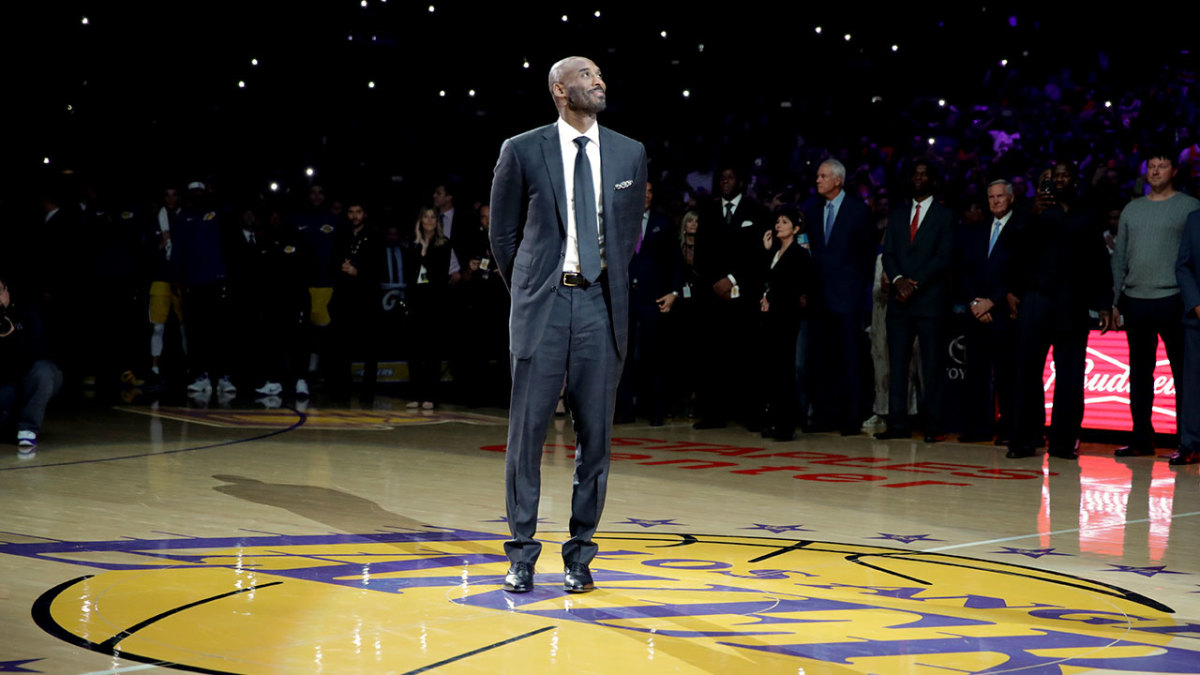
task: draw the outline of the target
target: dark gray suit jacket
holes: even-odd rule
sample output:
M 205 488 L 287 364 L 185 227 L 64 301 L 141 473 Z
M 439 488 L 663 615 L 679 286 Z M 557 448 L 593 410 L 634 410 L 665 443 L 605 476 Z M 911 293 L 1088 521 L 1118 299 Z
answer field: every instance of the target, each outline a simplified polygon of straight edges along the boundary
M 509 138 L 503 144 L 495 170 L 490 202 L 491 216 L 489 236 L 498 269 L 511 293 L 510 337 L 512 354 L 518 358 L 528 358 L 535 351 L 548 323 L 556 287 L 560 283 L 567 239 L 567 203 L 561 147 L 556 123 Z M 622 359 L 627 345 L 629 294 L 629 266 L 635 247 L 643 213 L 647 167 L 646 152 L 641 143 L 600 126 L 602 211 L 609 292 L 606 296 L 617 353 Z
M 953 250 L 953 212 L 935 199 L 923 219 L 914 240 L 910 242 L 910 225 L 911 199 L 892 211 L 886 229 L 882 260 L 885 273 L 891 279 L 901 276 L 917 282 L 918 288 L 905 304 L 897 301 L 894 284 L 889 298 L 888 311 L 906 313 L 912 316 L 928 318 L 946 316 L 950 300 L 948 279 Z

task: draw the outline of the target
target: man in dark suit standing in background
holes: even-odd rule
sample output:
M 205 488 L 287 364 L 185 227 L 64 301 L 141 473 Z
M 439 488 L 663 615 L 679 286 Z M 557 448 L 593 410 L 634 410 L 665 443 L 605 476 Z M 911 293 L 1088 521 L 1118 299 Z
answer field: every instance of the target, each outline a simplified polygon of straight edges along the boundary
M 1182 320 L 1184 328 L 1183 375 L 1187 382 L 1193 384 L 1200 382 L 1200 211 L 1194 211 L 1189 215 L 1185 224 L 1176 265 L 1176 277 L 1180 288 L 1184 313 Z M 1183 465 L 1200 462 L 1200 396 L 1196 386 L 1187 388 L 1179 402 L 1177 418 L 1180 422 L 1180 447 L 1168 461 L 1173 465 Z
M 645 207 L 630 268 L 630 314 L 628 355 L 618 391 L 616 423 L 634 422 L 635 403 L 647 413 L 651 426 L 662 426 L 665 414 L 665 350 L 664 317 L 676 300 L 676 289 L 680 283 L 680 253 L 677 238 L 666 213 L 652 210 L 653 184 L 649 181 L 646 186 Z
M 751 430 L 756 430 L 764 401 L 758 381 L 759 369 L 754 361 L 761 335 L 759 303 L 768 266 L 763 260 L 762 237 L 773 225 L 765 208 L 746 194 L 743 180 L 736 169 L 728 166 L 719 173 L 718 186 L 719 195 L 700 219 L 696 243 L 696 266 L 703 271 L 700 293 L 707 293 L 707 333 L 699 338 L 704 341 L 705 363 L 710 372 L 701 376 L 701 390 L 697 392 L 699 420 L 694 426 L 699 429 L 724 427 L 731 412 L 735 412 Z
M 1013 234 L 1024 226 L 1023 217 L 1013 211 L 1014 196 L 1011 182 L 1001 179 L 990 183 L 987 189 L 988 207 L 992 217 L 988 227 L 966 226 L 960 233 L 960 293 L 969 311 L 966 333 L 967 355 L 964 433 L 959 440 L 963 442 L 995 441 L 1003 446 L 1007 444 L 1012 416 L 1013 352 L 1014 339 L 1013 324 L 1005 298 L 1008 268 L 1012 258 L 1011 245 Z
M 1045 391 L 1042 376 L 1047 353 L 1053 348 L 1055 378 L 1052 421 L 1048 443 L 1049 455 L 1075 461 L 1084 409 L 1084 381 L 1088 335 L 1093 323 L 1088 312 L 1095 312 L 1102 333 L 1110 327 L 1112 299 L 1111 266 L 1099 225 L 1091 212 L 1076 198 L 1073 167 L 1063 161 L 1041 175 L 1028 226 L 1015 232 L 1008 297 L 1011 312 L 1016 315 L 1015 372 L 1012 434 L 1007 457 L 1013 459 L 1033 456 L 1042 436 L 1045 418 Z
M 819 166 L 816 181 L 818 193 L 825 201 L 807 214 L 809 240 L 815 265 L 815 287 L 809 298 L 810 321 L 809 366 L 813 388 L 809 398 L 814 405 L 814 423 L 810 430 L 819 431 L 838 429 L 844 435 L 857 435 L 861 432 L 860 387 L 860 356 L 877 244 L 877 235 L 866 204 L 844 192 L 845 168 L 837 159 L 828 159 Z
M 513 384 L 506 458 L 506 509 L 512 539 L 504 544 L 511 564 L 503 586 L 509 592 L 530 592 L 541 544 L 535 540 L 544 440 L 565 377 L 576 437 L 575 468 L 569 540 L 563 543 L 564 587 L 570 593 L 594 588 L 589 566 L 598 549 L 592 540 L 604 505 L 616 389 L 627 344 L 629 270 L 645 201 L 646 157 L 642 144 L 598 125 L 595 116 L 606 108 L 606 87 L 598 67 L 589 59 L 571 56 L 553 65 L 548 84 L 559 115 L 557 122 L 505 140 L 492 182 L 490 239 L 497 266 L 512 295 L 510 322 Z
M 944 374 L 942 336 L 949 300 L 948 273 L 952 260 L 953 212 L 935 201 L 934 194 L 938 181 L 932 164 L 926 159 L 917 159 L 910 168 L 912 199 L 892 212 L 886 227 L 883 255 L 883 270 L 892 284 L 886 317 L 890 371 L 889 392 L 889 413 L 886 431 L 875 434 L 879 439 L 908 438 L 912 435 L 907 418 L 908 366 L 914 339 L 919 339 L 924 390 L 925 443 L 935 443 L 943 440 L 942 397 Z

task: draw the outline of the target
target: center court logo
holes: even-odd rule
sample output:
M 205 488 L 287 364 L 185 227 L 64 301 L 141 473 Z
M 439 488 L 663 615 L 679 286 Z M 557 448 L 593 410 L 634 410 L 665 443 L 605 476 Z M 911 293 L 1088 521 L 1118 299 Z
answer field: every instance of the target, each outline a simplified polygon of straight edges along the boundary
M 32 610 L 36 623 L 54 636 L 92 651 L 200 672 L 413 672 L 455 663 L 478 672 L 575 670 L 583 663 L 606 672 L 907 672 L 911 671 L 1056 673 L 1096 667 L 1111 672 L 1195 672 L 1200 655 L 1194 646 L 1200 624 L 1173 617 L 1172 609 L 1152 599 L 1107 584 L 1010 564 L 875 546 L 753 537 L 609 532 L 596 537 L 602 549 L 592 566 L 599 590 L 582 596 L 564 594 L 552 546 L 547 546 L 534 592 L 514 596 L 500 590 L 507 562 L 501 550 L 505 534 L 433 528 L 361 535 L 263 536 L 6 544 L 0 553 L 103 570 L 50 588 Z

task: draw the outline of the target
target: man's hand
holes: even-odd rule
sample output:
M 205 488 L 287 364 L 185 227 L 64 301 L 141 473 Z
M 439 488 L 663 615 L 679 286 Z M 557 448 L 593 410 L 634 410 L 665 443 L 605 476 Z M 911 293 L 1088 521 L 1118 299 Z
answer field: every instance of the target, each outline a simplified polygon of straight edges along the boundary
M 668 313 L 676 300 L 677 296 L 672 292 L 665 295 L 657 299 L 656 303 L 661 313 Z
M 760 300 L 760 310 L 765 313 L 765 312 L 769 312 L 770 303 L 765 294 Z
M 449 279 L 449 284 L 453 286 L 454 285 L 458 284 L 462 277 L 461 272 L 455 272 L 450 274 Z
M 358 271 L 356 267 L 350 263 L 349 259 L 345 259 L 341 267 L 341 271 L 351 276 L 358 276 Z
M 1197 305 L 1199 306 L 1194 307 L 1192 311 L 1195 316 L 1199 319 L 1200 319 L 1200 305 Z
M 159 250 L 164 250 L 170 242 L 171 236 L 170 231 L 163 231 L 161 235 L 160 241 L 158 247 Z
M 895 287 L 898 301 L 902 303 L 906 302 L 917 289 L 917 283 L 907 278 L 900 278 L 895 283 Z
M 1017 318 L 1019 305 L 1021 301 L 1018 297 L 1011 293 L 1006 294 L 1006 300 L 1009 308 L 1010 318 L 1015 319 Z
M 728 277 L 723 277 L 712 285 L 713 291 L 720 299 L 730 299 L 733 286 L 733 284 Z
M 1101 335 L 1111 330 L 1115 330 L 1116 327 L 1113 321 L 1113 311 L 1107 310 L 1101 310 L 1099 313 Z
M 1111 330 L 1120 330 L 1122 327 L 1122 316 L 1119 309 L 1115 306 L 1111 310 Z
M 991 317 L 990 313 L 994 306 L 994 302 L 987 298 L 982 298 L 976 297 L 970 304 L 970 308 L 974 318 L 985 323 L 990 322 Z M 987 322 L 983 319 L 987 317 Z

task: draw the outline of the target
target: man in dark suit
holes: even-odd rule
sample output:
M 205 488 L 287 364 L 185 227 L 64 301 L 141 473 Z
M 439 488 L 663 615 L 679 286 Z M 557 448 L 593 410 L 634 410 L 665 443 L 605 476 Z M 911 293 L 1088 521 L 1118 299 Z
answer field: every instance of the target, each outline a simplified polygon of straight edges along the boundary
M 652 210 L 653 184 L 648 182 L 646 186 L 645 208 L 629 273 L 630 287 L 630 314 L 628 355 L 618 391 L 616 423 L 633 422 L 635 414 L 634 398 L 636 393 L 637 406 L 645 410 L 651 426 L 662 426 L 665 413 L 665 352 L 664 315 L 669 312 L 676 299 L 676 289 L 680 284 L 680 266 L 681 258 L 678 241 L 668 216 L 664 213 Z
M 1200 211 L 1194 211 L 1189 215 L 1185 224 L 1176 265 L 1176 276 L 1180 288 L 1184 310 L 1183 323 L 1184 329 L 1183 378 L 1189 383 L 1200 382 Z M 1200 462 L 1200 396 L 1196 395 L 1196 387 L 1189 387 L 1177 406 L 1177 417 L 1179 421 L 1181 446 L 1168 462 L 1173 465 L 1182 465 Z
M 1064 459 L 1077 460 L 1078 438 L 1084 411 L 1084 381 L 1087 339 L 1093 322 L 1088 313 L 1095 311 L 1101 331 L 1109 330 L 1112 301 L 1112 273 L 1100 227 L 1091 211 L 1075 197 L 1073 170 L 1069 164 L 1059 161 L 1052 170 L 1043 171 L 1027 227 L 1014 232 L 1008 298 L 1011 313 L 1016 314 L 1015 373 L 1012 431 L 1007 458 L 1033 457 L 1042 438 L 1045 418 L 1045 392 L 1042 377 L 1047 353 L 1053 348 L 1055 378 L 1052 422 L 1048 442 L 1048 454 Z
M 1001 445 L 1007 444 L 1012 416 L 1013 348 L 1015 336 L 1005 296 L 1013 233 L 1024 226 L 1023 217 L 1013 211 L 1014 196 L 1011 182 L 1001 179 L 990 183 L 987 189 L 988 207 L 992 217 L 989 226 L 965 225 L 960 233 L 959 292 L 969 311 L 966 339 L 967 344 L 965 422 L 961 442 L 997 441 Z
M 736 412 L 751 431 L 756 429 L 762 409 L 762 389 L 758 381 L 759 369 L 753 359 L 761 337 L 758 300 L 762 297 L 767 266 L 762 259 L 762 236 L 773 227 L 770 215 L 765 208 L 745 193 L 744 184 L 737 170 L 726 166 L 719 175 L 718 186 L 719 195 L 700 218 L 695 251 L 696 267 L 702 275 L 700 292 L 704 294 L 706 333 L 693 339 L 704 340 L 705 363 L 710 375 L 702 378 L 696 401 L 700 419 L 694 426 L 699 429 L 724 427 L 730 412 Z
M 943 362 L 942 333 L 949 303 L 948 272 L 952 261 L 953 211 L 935 201 L 934 196 L 937 180 L 933 165 L 926 159 L 917 159 L 910 168 L 911 200 L 893 211 L 887 222 L 882 260 L 884 271 L 891 283 L 886 319 L 890 370 L 888 423 L 885 431 L 875 434 L 880 439 L 907 438 L 911 436 L 907 418 L 908 366 L 914 338 L 919 340 L 924 391 L 925 443 L 935 443 L 944 440 L 942 418 Z
M 813 389 L 809 397 L 814 407 L 814 422 L 811 430 L 840 430 L 843 435 L 857 435 L 861 432 L 860 389 L 860 358 L 864 325 L 868 320 L 869 296 L 874 270 L 877 235 L 867 206 L 844 191 L 845 167 L 837 159 L 828 159 L 819 166 L 816 180 L 817 192 L 825 200 L 807 213 L 808 233 L 815 269 L 814 289 L 809 295 L 810 326 L 809 367 Z
M 629 306 L 629 264 L 634 251 L 645 197 L 646 157 L 642 144 L 598 125 L 595 118 L 606 106 L 606 87 L 598 67 L 589 59 L 571 56 L 553 65 L 548 84 L 559 115 L 557 122 L 505 140 L 492 182 L 490 239 L 497 266 L 512 295 L 510 322 L 513 385 L 506 459 L 506 508 L 512 538 L 504 546 L 511 563 L 503 588 L 511 592 L 529 592 L 541 546 L 535 539 L 544 440 L 565 377 L 576 437 L 575 468 L 569 540 L 563 543 L 564 588 L 571 593 L 594 588 L 588 565 L 598 550 L 592 539 L 604 506 L 615 395 L 626 347 Z

